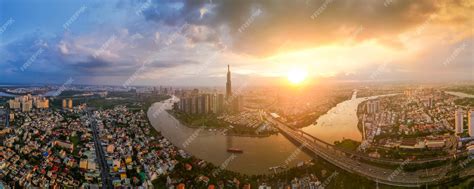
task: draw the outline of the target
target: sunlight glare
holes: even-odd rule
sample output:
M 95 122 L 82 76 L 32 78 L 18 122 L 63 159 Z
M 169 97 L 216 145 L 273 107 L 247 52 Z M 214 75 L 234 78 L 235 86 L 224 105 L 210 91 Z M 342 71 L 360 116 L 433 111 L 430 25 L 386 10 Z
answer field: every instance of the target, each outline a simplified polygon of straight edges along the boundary
M 303 82 L 306 78 L 308 74 L 306 70 L 301 69 L 297 68 L 293 69 L 288 72 L 288 79 L 291 83 L 295 84 L 299 84 Z

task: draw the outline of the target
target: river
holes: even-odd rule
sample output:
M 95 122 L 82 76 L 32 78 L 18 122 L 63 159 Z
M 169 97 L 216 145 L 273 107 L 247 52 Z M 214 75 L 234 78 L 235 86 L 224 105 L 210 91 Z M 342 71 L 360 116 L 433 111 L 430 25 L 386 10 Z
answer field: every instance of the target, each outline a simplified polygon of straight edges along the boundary
M 445 93 L 456 96 L 464 98 L 474 98 L 474 95 L 469 94 L 460 92 L 446 91 L 445 92 Z
M 339 141 L 343 139 L 351 139 L 357 141 L 362 141 L 362 135 L 357 126 L 358 122 L 357 111 L 358 105 L 362 102 L 371 99 L 375 99 L 380 97 L 396 95 L 394 94 L 388 94 L 390 95 L 371 96 L 373 97 L 356 98 L 353 94 L 352 99 L 341 102 L 331 109 L 325 114 L 321 116 L 317 119 L 316 123 L 303 128 L 302 130 L 328 143 L 332 144 L 336 141 Z M 354 90 L 354 94 L 358 92 Z
M 218 166 L 222 165 L 224 162 L 228 162 L 226 169 L 247 174 L 259 174 L 272 173 L 267 169 L 270 167 L 283 165 L 285 162 L 289 162 L 289 166 L 295 166 L 300 162 L 312 159 L 311 156 L 299 150 L 299 147 L 280 134 L 267 137 L 242 137 L 234 136 L 231 138 L 233 147 L 239 148 L 243 150 L 244 154 L 239 154 L 234 158 L 227 151 L 228 136 L 202 129 L 189 128 L 179 123 L 179 121 L 165 111 L 159 111 L 162 109 L 170 109 L 172 105 L 172 101 L 154 103 L 150 108 L 147 113 L 151 123 L 154 128 L 159 131 L 176 146 L 185 150 L 191 154 L 199 158 L 210 162 Z M 346 138 L 361 141 L 361 134 L 357 127 L 358 120 L 356 113 L 358 104 L 368 99 L 374 99 L 385 95 L 377 96 L 366 98 L 356 98 L 356 90 L 352 98 L 340 103 L 319 118 L 316 125 L 306 126 L 303 130 L 329 143 Z M 160 112 L 157 116 L 153 116 L 157 111 Z
M 210 162 L 218 166 L 222 166 L 224 162 L 228 162 L 226 169 L 247 174 L 261 174 L 272 173 L 267 169 L 270 167 L 283 165 L 285 162 L 289 162 L 289 167 L 294 166 L 300 162 L 312 159 L 309 155 L 299 150 L 297 146 L 280 134 L 260 138 L 254 137 L 244 137 L 232 136 L 231 138 L 233 147 L 242 149 L 245 152 L 234 157 L 227 151 L 227 145 L 228 137 L 216 132 L 211 132 L 205 129 L 196 129 L 187 127 L 181 124 L 175 118 L 165 111 L 154 117 L 155 112 L 165 107 L 167 109 L 171 108 L 171 102 L 164 103 L 154 103 L 147 113 L 151 123 L 154 128 L 159 131 L 176 146 L 199 158 Z

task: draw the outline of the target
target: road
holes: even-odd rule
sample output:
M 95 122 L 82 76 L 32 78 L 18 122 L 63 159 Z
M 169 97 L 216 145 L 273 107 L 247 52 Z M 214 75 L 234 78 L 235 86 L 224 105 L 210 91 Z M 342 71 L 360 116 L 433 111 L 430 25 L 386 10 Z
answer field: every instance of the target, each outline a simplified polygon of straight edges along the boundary
M 297 130 L 292 129 L 280 122 L 275 120 L 267 114 L 266 119 L 272 123 L 287 137 L 301 144 L 307 149 L 311 151 L 318 156 L 338 167 L 345 170 L 350 173 L 354 173 L 379 183 L 395 186 L 408 187 L 418 187 L 437 183 L 446 179 L 446 176 L 449 170 L 449 166 L 442 166 L 429 169 L 425 169 L 412 172 L 407 172 L 403 170 L 403 166 L 401 166 L 397 169 L 384 168 L 359 161 L 352 157 L 346 155 L 345 153 L 333 148 L 333 146 L 322 145 L 313 139 L 304 136 Z
M 93 120 L 91 124 L 95 146 L 96 153 L 99 163 L 101 170 L 102 184 L 103 184 L 102 188 L 113 188 L 112 181 L 111 176 L 110 178 L 109 170 L 110 170 L 105 157 L 105 153 L 101 144 L 99 133 L 97 127 L 97 120 Z

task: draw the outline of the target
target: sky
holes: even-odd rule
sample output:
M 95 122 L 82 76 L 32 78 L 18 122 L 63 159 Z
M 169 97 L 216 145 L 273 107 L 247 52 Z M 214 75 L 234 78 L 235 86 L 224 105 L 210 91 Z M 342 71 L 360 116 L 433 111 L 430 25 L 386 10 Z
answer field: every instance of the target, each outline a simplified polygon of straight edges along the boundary
M 227 65 L 231 66 L 233 81 L 240 83 L 266 83 L 286 78 L 291 69 L 306 70 L 309 80 L 320 81 L 360 81 L 364 82 L 403 81 L 474 81 L 473 33 L 474 19 L 474 0 L 367 0 L 363 1 L 343 0 L 224 0 L 141 0 L 75 1 L 53 0 L 0 0 L 0 83 L 51 83 L 96 84 L 129 86 L 136 85 L 200 85 L 219 86 L 225 84 Z

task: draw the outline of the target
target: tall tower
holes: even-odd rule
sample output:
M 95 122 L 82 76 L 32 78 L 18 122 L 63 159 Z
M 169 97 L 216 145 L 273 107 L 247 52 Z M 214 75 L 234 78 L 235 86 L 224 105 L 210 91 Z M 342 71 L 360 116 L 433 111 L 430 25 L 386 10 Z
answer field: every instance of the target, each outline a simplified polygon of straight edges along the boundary
M 226 98 L 230 98 L 232 95 L 231 79 L 231 77 L 230 66 L 228 65 L 227 79 L 226 86 Z

